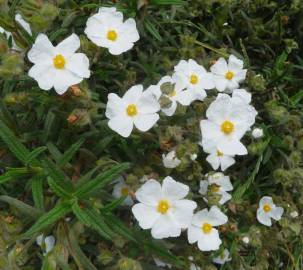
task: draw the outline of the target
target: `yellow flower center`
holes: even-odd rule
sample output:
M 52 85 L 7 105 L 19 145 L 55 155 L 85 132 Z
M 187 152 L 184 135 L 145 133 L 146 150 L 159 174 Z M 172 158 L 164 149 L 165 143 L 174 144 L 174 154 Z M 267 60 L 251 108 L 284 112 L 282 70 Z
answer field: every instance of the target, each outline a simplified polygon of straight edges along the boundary
M 129 105 L 128 106 L 126 110 L 127 114 L 127 115 L 131 117 L 136 116 L 138 112 L 137 110 L 137 106 L 135 104 L 131 104 Z
M 221 151 L 217 150 L 217 156 L 219 157 L 223 156 L 223 153 Z
M 118 35 L 116 31 L 115 30 L 112 30 L 108 31 L 107 35 L 107 39 L 112 41 L 116 41 L 118 37 Z
M 220 188 L 220 186 L 214 185 L 212 185 L 210 189 L 212 193 L 216 193 L 219 192 Z
M 172 97 L 176 96 L 176 94 L 177 94 L 175 90 L 174 90 L 167 96 Z
M 266 204 L 263 206 L 264 213 L 265 211 L 266 213 L 271 211 L 271 209 L 270 205 Z
M 157 211 L 162 214 L 166 214 L 170 207 L 169 202 L 165 200 L 161 200 L 161 202 L 160 200 L 157 207 Z
M 228 71 L 225 75 L 225 78 L 228 80 L 232 80 L 234 76 L 234 73 L 232 71 Z
M 53 63 L 56 69 L 63 69 L 65 66 L 66 62 L 64 57 L 60 54 L 56 55 L 53 59 Z
M 233 132 L 234 130 L 234 124 L 231 122 L 227 120 L 225 121 L 221 124 L 221 131 L 227 135 Z
M 129 195 L 129 191 L 127 187 L 123 187 L 122 189 L 121 187 L 121 192 L 122 196 L 128 196 Z
M 211 224 L 207 223 L 204 223 L 202 226 L 202 230 L 205 234 L 209 234 L 212 230 L 212 228 L 213 228 Z
M 194 74 L 192 74 L 190 78 L 190 83 L 195 85 L 196 84 L 198 83 L 198 76 Z

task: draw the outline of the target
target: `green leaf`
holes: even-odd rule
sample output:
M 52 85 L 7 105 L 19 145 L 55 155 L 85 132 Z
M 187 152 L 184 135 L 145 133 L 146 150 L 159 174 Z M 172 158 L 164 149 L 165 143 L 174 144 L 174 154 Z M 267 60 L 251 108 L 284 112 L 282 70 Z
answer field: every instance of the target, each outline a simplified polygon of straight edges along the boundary
M 127 196 L 123 196 L 119 198 L 115 200 L 114 200 L 110 203 L 104 206 L 101 210 L 101 212 L 106 213 L 106 212 L 110 212 L 112 211 L 119 206 L 125 201 L 126 197 Z
M 84 198 L 89 197 L 90 194 L 95 191 L 102 188 L 103 187 L 109 182 L 119 175 L 128 168 L 129 168 L 129 164 L 127 163 L 122 163 L 113 167 L 107 171 L 102 173 L 95 178 L 95 179 L 85 183 L 79 186 L 74 194 L 76 197 L 80 198 Z
M 63 167 L 71 160 L 82 145 L 84 143 L 85 139 L 81 138 L 81 139 L 76 142 L 76 143 L 71 145 L 71 146 L 61 157 L 58 162 L 59 166 L 62 167 Z
M 35 149 L 31 152 L 29 154 L 27 158 L 26 164 L 24 165 L 28 165 L 33 161 L 42 153 L 46 150 L 47 150 L 47 147 L 45 146 L 41 146 L 43 147 L 39 147 Z
M 161 42 L 162 40 L 162 38 L 155 26 L 150 20 L 146 18 L 144 21 L 144 25 L 145 27 L 150 33 L 151 34 L 159 41 Z
M 29 238 L 41 231 L 47 227 L 56 223 L 60 218 L 64 217 L 67 213 L 71 211 L 71 207 L 69 204 L 65 203 L 61 203 L 56 206 L 51 210 L 40 217 L 36 222 L 28 231 L 23 234 L 23 238 Z
M 28 149 L 21 143 L 19 141 L 15 135 L 6 125 L 1 119 L 0 122 L 0 137 L 4 142 L 10 150 L 15 156 L 18 159 L 26 165 L 27 159 L 30 153 Z
M 70 230 L 66 232 L 66 234 L 68 238 L 67 245 L 69 252 L 72 256 L 78 266 L 78 269 L 94 270 L 98 270 L 95 267 L 86 256 L 81 249 L 76 238 L 75 237 L 76 233 L 72 230 L 74 229 L 70 229 Z
M 115 217 L 115 216 L 110 214 L 106 214 L 105 216 L 105 220 L 112 230 L 123 237 L 133 242 L 138 243 L 139 243 L 135 236 L 130 229 L 125 226 L 123 222 L 119 221 L 121 220 Z
M 69 193 L 72 193 L 73 191 L 73 186 L 71 181 L 63 172 L 63 171 L 50 160 L 48 158 L 44 158 L 46 159 L 43 159 L 42 164 L 44 168 L 48 175 L 49 176 L 56 182 L 57 186 L 60 186 L 62 190 L 64 190 Z
M 6 202 L 7 203 L 12 206 L 17 208 L 19 211 L 32 218 L 35 219 L 41 214 L 41 212 L 35 208 L 21 201 L 11 197 L 5 195 L 1 195 L 3 196 L 0 196 L 0 201 Z
M 31 185 L 33 200 L 35 204 L 36 208 L 37 208 L 42 211 L 44 211 L 44 207 L 43 190 L 43 184 L 44 176 L 34 176 L 31 181 Z
M 180 6 L 185 4 L 186 2 L 187 1 L 179 0 L 151 0 L 149 4 L 154 5 L 175 5 Z
M 47 180 L 50 187 L 55 193 L 58 196 L 62 198 L 66 198 L 67 199 L 72 197 L 72 193 L 69 192 L 64 189 L 63 185 L 57 183 L 59 182 L 55 181 L 54 181 L 52 177 L 48 177 Z
M 0 184 L 2 184 L 10 181 L 14 179 L 16 179 L 12 177 L 9 173 L 6 173 L 0 176 Z
M 77 218 L 87 226 L 92 228 L 97 231 L 100 235 L 101 236 L 106 239 L 109 240 L 112 238 L 113 234 L 109 227 L 106 224 L 103 219 L 99 214 L 99 213 L 94 210 L 85 209 L 81 209 L 77 203 L 72 204 L 72 209 Z

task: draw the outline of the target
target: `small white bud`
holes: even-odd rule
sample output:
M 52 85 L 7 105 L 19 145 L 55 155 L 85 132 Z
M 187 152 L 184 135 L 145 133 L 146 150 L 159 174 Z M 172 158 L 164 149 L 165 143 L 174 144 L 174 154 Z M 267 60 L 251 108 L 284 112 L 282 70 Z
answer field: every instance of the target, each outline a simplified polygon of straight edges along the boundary
M 290 216 L 293 218 L 299 217 L 297 216 L 299 215 L 297 211 L 294 211 L 290 213 Z
M 249 237 L 246 236 L 242 238 L 242 241 L 246 244 L 248 244 L 250 240 Z
M 252 134 L 253 138 L 257 139 L 263 137 L 264 134 L 262 129 L 260 128 L 254 128 L 252 132 Z

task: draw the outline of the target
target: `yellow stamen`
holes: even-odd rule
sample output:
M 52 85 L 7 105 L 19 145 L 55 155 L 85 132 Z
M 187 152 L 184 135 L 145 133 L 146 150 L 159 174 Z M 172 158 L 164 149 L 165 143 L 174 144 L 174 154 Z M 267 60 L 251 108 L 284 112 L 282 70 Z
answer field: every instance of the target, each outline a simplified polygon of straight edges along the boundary
M 112 30 L 108 31 L 107 35 L 107 39 L 112 41 L 116 41 L 118 37 L 118 35 L 116 31 L 115 30 Z
M 216 193 L 219 192 L 220 188 L 220 186 L 214 185 L 212 185 L 210 189 L 212 193 Z
M 232 80 L 234 76 L 234 73 L 232 71 L 228 71 L 225 75 L 225 78 L 228 80 Z
M 223 156 L 223 153 L 221 151 L 217 150 L 217 156 L 219 157 Z
M 194 74 L 192 74 L 190 78 L 190 83 L 193 84 L 197 84 L 198 82 L 198 76 Z
M 169 202 L 165 200 L 161 200 L 161 202 L 160 200 L 157 207 L 157 211 L 162 214 L 166 214 L 170 207 Z
M 128 116 L 132 117 L 136 116 L 138 112 L 137 110 L 137 106 L 135 104 L 132 104 L 128 105 L 128 106 L 126 110 Z
M 229 134 L 233 132 L 234 130 L 234 124 L 231 122 L 227 120 L 225 121 L 221 124 L 221 131 L 226 134 L 228 135 Z
M 122 189 L 121 187 L 121 192 L 122 196 L 128 196 L 129 195 L 129 191 L 127 187 L 123 187 Z
M 56 69 L 63 69 L 65 66 L 66 62 L 64 57 L 60 54 L 56 55 L 53 59 L 53 63 Z
M 205 234 L 209 234 L 212 230 L 212 228 L 213 228 L 211 224 L 207 223 L 204 223 L 202 226 L 202 230 Z
M 265 211 L 266 213 L 271 211 L 271 209 L 270 205 L 266 204 L 263 206 L 264 213 Z

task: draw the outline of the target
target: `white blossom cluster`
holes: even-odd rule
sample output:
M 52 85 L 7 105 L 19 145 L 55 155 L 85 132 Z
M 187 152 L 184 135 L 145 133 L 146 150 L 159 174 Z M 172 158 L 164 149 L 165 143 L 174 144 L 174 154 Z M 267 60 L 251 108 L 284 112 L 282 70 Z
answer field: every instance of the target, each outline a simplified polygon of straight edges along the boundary
M 247 154 L 247 149 L 241 140 L 254 124 L 257 112 L 251 104 L 251 94 L 239 86 L 245 80 L 247 71 L 242 60 L 230 54 L 229 59 L 220 58 L 211 66 L 209 71 L 192 59 L 180 61 L 175 67 L 172 75 L 163 77 L 156 85 L 152 85 L 145 90 L 141 84 L 133 86 L 121 97 L 114 93 L 109 94 L 105 114 L 108 119 L 108 127 L 123 137 L 129 137 L 135 128 L 142 132 L 148 131 L 157 123 L 161 114 L 169 117 L 174 115 L 179 104 L 188 106 L 195 101 L 203 102 L 209 90 L 213 89 L 219 92 L 206 111 L 206 118 L 200 121 L 201 133 L 201 146 L 208 155 L 206 159 L 214 169 L 224 171 L 235 163 L 235 156 Z M 228 216 L 217 205 L 196 211 L 198 206 L 195 201 L 186 199 L 190 191 L 188 186 L 167 175 L 161 183 L 154 179 L 148 179 L 134 194 L 122 178 L 118 179 L 113 192 L 114 198 L 125 197 L 124 205 L 132 207 L 133 214 L 142 229 L 151 229 L 152 238 L 159 239 L 181 236 L 182 231 L 186 231 L 189 244 L 197 243 L 198 248 L 202 251 L 218 250 L 222 242 L 219 235 L 218 227 L 228 222 Z M 78 51 L 80 47 L 80 39 L 76 34 L 72 34 L 57 45 L 53 45 L 46 35 L 41 33 L 37 37 L 34 44 L 28 53 L 28 60 L 34 64 L 29 71 L 29 76 L 35 79 L 42 90 L 54 89 L 59 94 L 64 94 L 70 86 L 77 84 L 90 77 L 89 60 L 86 55 Z M 135 20 L 131 18 L 124 21 L 123 14 L 114 8 L 101 7 L 97 13 L 89 18 L 84 32 L 93 43 L 100 47 L 106 48 L 111 55 L 118 55 L 130 50 L 139 39 L 139 35 Z M 220 196 L 219 203 L 220 207 L 230 200 L 233 187 L 229 177 L 220 172 L 208 174 L 205 180 L 201 180 L 199 193 L 203 196 L 204 201 L 208 203 L 208 193 Z M 260 200 L 257 212 L 257 220 L 268 227 L 272 225 L 271 219 L 280 220 L 284 209 L 275 205 L 271 197 L 265 196 Z M 172 169 L 180 165 L 181 161 L 174 151 L 162 155 L 164 167 Z M 50 252 L 55 243 L 54 237 L 38 236 L 37 241 L 38 245 L 44 245 L 45 253 Z M 230 260 L 229 251 L 225 248 L 221 255 L 213 259 L 213 263 L 222 264 Z M 18 14 L 15 20 L 32 36 L 30 25 Z M 255 128 L 251 134 L 256 139 L 264 136 L 262 128 Z M 0 27 L 0 31 L 10 38 L 11 34 Z M 13 49 L 19 50 L 18 46 L 13 41 Z M 191 267 L 199 269 L 193 262 Z M 196 159 L 198 155 L 193 155 L 192 160 Z M 245 243 L 249 244 L 249 238 Z

